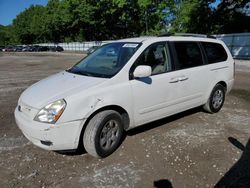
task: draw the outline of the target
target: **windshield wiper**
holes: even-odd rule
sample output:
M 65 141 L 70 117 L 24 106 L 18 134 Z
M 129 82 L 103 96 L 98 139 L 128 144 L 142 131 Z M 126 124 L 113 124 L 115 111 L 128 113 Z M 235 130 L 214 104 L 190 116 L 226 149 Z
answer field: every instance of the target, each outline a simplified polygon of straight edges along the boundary
M 87 76 L 92 76 L 90 74 L 82 71 L 77 67 L 76 68 L 75 66 L 67 70 L 67 72 L 74 73 L 75 74 Z
M 69 69 L 66 71 L 71 73 L 85 76 L 96 77 L 106 78 L 110 78 L 110 76 L 108 75 L 95 73 L 85 72 L 87 71 L 82 71 L 77 67 L 73 67 Z

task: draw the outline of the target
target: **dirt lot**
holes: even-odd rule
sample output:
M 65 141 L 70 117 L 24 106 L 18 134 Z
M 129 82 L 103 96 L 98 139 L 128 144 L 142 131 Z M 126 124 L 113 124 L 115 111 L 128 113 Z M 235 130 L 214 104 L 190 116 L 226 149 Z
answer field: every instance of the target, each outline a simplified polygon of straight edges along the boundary
M 214 187 L 217 183 L 217 187 L 250 187 L 250 143 L 249 139 L 250 129 L 250 61 L 236 61 L 236 82 L 233 90 L 227 97 L 223 109 L 217 114 L 209 114 L 202 112 L 200 108 L 188 111 L 141 127 L 128 132 L 126 138 L 119 149 L 109 157 L 104 159 L 97 159 L 85 154 L 61 154 L 51 151 L 45 151 L 31 144 L 22 134 L 15 124 L 13 112 L 22 91 L 33 83 L 54 73 L 67 68 L 84 56 L 80 54 L 52 54 L 42 53 L 38 55 L 33 53 L 27 55 L 5 54 L 1 53 L 0 58 L 0 187 L 106 187 L 110 188 L 125 187 L 131 188 L 136 187 L 142 188 L 153 187 Z

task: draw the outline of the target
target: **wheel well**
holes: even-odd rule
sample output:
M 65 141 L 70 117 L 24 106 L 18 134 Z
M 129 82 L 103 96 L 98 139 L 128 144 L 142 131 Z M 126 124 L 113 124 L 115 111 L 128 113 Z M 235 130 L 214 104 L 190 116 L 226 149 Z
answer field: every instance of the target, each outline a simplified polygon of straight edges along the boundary
M 225 89 L 225 93 L 227 90 L 227 86 L 226 82 L 222 81 L 218 82 L 220 83 L 216 83 L 222 85 Z
M 80 150 L 83 146 L 83 142 L 82 141 L 83 135 L 85 131 L 86 127 L 91 119 L 98 113 L 102 111 L 109 110 L 113 110 L 117 112 L 121 115 L 123 122 L 124 126 L 124 130 L 125 130 L 129 127 L 130 121 L 129 116 L 126 110 L 119 106 L 115 105 L 108 105 L 110 106 L 106 106 L 99 109 L 94 112 L 89 116 L 85 122 L 81 131 L 81 134 L 80 134 L 78 147 Z
M 89 120 L 98 113 L 102 111 L 109 110 L 113 110 L 117 112 L 121 115 L 124 125 L 124 129 L 127 129 L 129 125 L 130 121 L 127 111 L 121 107 L 116 105 L 108 105 L 110 106 L 106 106 L 99 109 L 92 113 L 87 119 L 87 121 L 86 121 L 84 126 L 87 125 L 88 121 L 89 123 Z

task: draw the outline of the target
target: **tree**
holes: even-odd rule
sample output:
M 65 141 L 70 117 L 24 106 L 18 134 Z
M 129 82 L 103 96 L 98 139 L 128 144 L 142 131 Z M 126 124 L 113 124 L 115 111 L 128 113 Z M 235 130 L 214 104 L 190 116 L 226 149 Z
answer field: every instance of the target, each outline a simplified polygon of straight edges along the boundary
M 41 42 L 45 40 L 45 37 L 43 36 L 44 30 L 44 24 L 45 9 L 44 7 L 39 5 L 35 6 L 32 5 L 32 6 L 21 13 L 14 19 L 13 24 L 13 31 L 16 38 L 18 42 L 26 44 Z
M 172 30 L 176 32 L 181 32 L 202 33 L 207 34 L 226 33 L 239 32 L 250 31 L 249 19 L 249 16 L 244 13 L 243 9 L 247 6 L 248 2 L 247 0 L 221 0 L 217 6 L 214 6 L 215 0 L 189 0 L 181 2 L 179 7 L 176 12 Z
M 75 36 L 79 36 L 87 40 L 104 40 L 117 39 L 121 38 L 128 37 L 138 36 L 142 34 L 154 34 L 159 33 L 160 29 L 161 29 L 164 18 L 168 13 L 163 11 L 173 1 L 153 0 L 108 0 L 103 0 L 101 1 L 97 0 L 89 1 L 69 0 L 65 0 L 60 3 L 68 2 L 69 6 L 66 6 L 71 10 L 73 17 L 73 21 L 69 29 Z M 71 40 L 74 37 L 71 35 Z
M 175 1 L 173 0 L 168 1 L 160 0 L 138 0 L 139 5 L 141 12 L 140 18 L 142 18 L 141 20 L 144 25 L 145 23 L 145 30 L 143 33 L 147 35 L 150 34 L 154 35 L 158 35 L 163 28 L 164 28 L 165 20 L 165 19 L 171 15 L 171 11 L 168 11 L 174 7 Z
M 10 43 L 11 39 L 11 34 L 10 30 L 11 32 L 10 27 L 12 26 L 6 26 L 0 25 L 0 45 L 8 45 Z
M 174 4 L 174 0 L 169 1 L 161 0 L 91 0 L 49 0 L 47 6 L 33 6 L 33 5 L 18 15 L 13 22 L 13 37 L 17 43 L 23 43 L 27 44 L 31 43 L 48 42 L 46 41 L 55 42 L 93 40 L 106 40 L 137 36 L 141 35 L 158 34 L 164 25 L 163 21 L 170 11 L 166 11 L 169 6 Z
M 213 10 L 213 14 L 211 16 L 211 20 L 212 20 L 214 25 L 215 25 L 214 29 L 214 33 L 224 33 L 239 32 L 250 31 L 249 16 L 250 15 L 246 15 L 243 9 L 248 6 L 249 2 L 249 0 L 233 0 L 235 1 L 229 0 L 221 0 L 220 5 L 219 3 L 218 7 Z

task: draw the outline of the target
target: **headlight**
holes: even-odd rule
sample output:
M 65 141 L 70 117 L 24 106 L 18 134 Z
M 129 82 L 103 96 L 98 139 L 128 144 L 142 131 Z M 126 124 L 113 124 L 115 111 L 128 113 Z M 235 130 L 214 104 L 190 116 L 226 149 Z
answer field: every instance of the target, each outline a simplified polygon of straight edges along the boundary
M 66 107 L 66 104 L 65 100 L 62 99 L 54 102 L 46 106 L 40 110 L 34 119 L 36 121 L 47 123 L 51 123 L 52 124 L 56 122 L 60 117 Z

